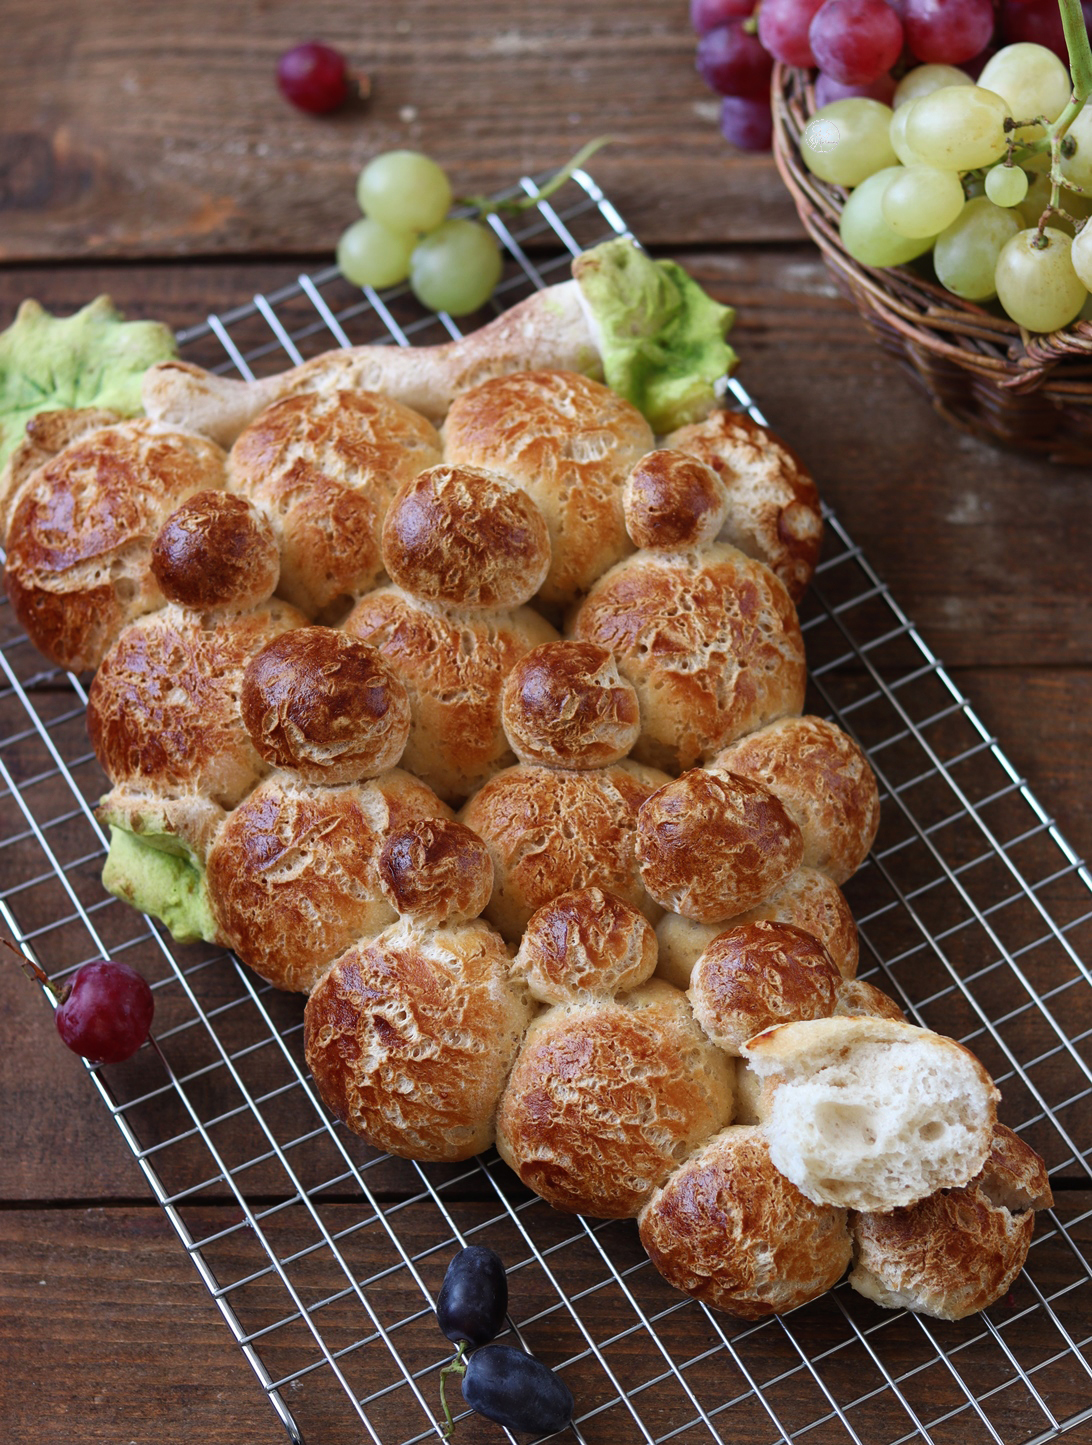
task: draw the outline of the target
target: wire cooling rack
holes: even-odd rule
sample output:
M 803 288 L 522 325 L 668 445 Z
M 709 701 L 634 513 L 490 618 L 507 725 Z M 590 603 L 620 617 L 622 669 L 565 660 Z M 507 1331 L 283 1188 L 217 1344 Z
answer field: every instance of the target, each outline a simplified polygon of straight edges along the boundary
M 91 1077 L 291 1439 L 406 1445 L 439 1437 L 438 1370 L 448 1357 L 431 1312 L 450 1255 L 467 1242 L 490 1244 L 509 1263 L 512 1333 L 561 1372 L 578 1402 L 573 1437 L 590 1445 L 642 1442 L 821 1442 L 1034 1445 L 1092 1420 L 1092 1212 L 1068 1207 L 1092 1181 L 1092 979 L 1081 959 L 1092 936 L 1092 880 L 837 519 L 828 513 L 826 551 L 803 613 L 814 709 L 832 715 L 864 744 L 882 784 L 883 822 L 872 857 L 846 889 L 862 929 L 862 975 L 876 978 L 920 1022 L 966 1041 L 1003 1089 L 1002 1116 L 1046 1157 L 1060 1205 L 1040 1219 L 1026 1272 L 991 1311 L 954 1325 L 876 1309 L 843 1285 L 787 1317 L 746 1325 L 675 1294 L 648 1265 L 632 1224 L 563 1217 L 523 1189 L 492 1153 L 463 1166 L 418 1166 L 374 1154 L 330 1119 L 317 1099 L 302 1058 L 302 999 L 273 992 L 226 954 L 174 946 L 155 925 L 105 895 L 98 880 L 105 842 L 91 810 L 106 783 L 87 744 L 84 683 L 43 665 L 4 608 L 0 633 L 0 913 L 56 980 L 103 953 L 133 961 L 156 989 L 155 1041 L 121 1069 L 90 1069 Z M 178 339 L 191 359 L 248 377 L 330 347 L 379 338 L 400 345 L 460 334 L 450 317 L 423 315 L 407 292 L 352 292 L 331 268 L 188 329 Z M 498 307 L 566 273 L 571 254 L 627 228 L 593 181 L 582 172 L 551 202 L 541 201 L 512 226 L 489 217 L 510 259 Z M 480 1422 L 461 1431 L 468 1440 L 501 1439 L 498 1428 Z M 763 420 L 742 387 L 732 383 L 735 402 Z

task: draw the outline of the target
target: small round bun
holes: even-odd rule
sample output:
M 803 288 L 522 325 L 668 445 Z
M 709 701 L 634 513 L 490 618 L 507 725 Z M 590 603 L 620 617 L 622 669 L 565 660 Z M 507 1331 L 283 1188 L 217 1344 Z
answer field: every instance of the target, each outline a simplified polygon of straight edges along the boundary
M 485 382 L 455 397 L 443 426 L 446 462 L 501 473 L 530 495 L 546 519 L 552 546 L 552 561 L 540 595 L 545 603 L 569 603 L 630 550 L 623 517 L 622 487 L 635 462 L 654 445 L 652 432 L 639 410 L 602 384 L 572 372 L 544 370 L 509 374 Z
M 720 543 L 684 552 L 642 551 L 618 564 L 595 584 L 574 615 L 571 630 L 578 640 L 597 643 L 615 653 L 620 671 L 637 690 L 642 732 L 632 754 L 637 760 L 674 773 L 711 759 L 730 742 L 776 718 L 801 713 L 806 683 L 804 645 L 794 606 L 780 581 L 763 565 L 748 558 L 735 548 Z
M 639 460 L 627 480 L 622 494 L 627 533 L 637 548 L 685 549 L 700 546 L 715 540 L 727 515 L 727 499 L 724 486 L 716 472 L 704 462 L 682 451 L 654 450 Z
M 575 769 L 605 766 L 620 760 L 632 749 L 641 729 L 635 689 L 621 677 L 611 652 L 595 644 L 564 640 L 539 646 L 519 660 L 507 678 L 503 698 L 503 723 L 505 732 L 520 762 Z
M 612 893 L 594 887 L 566 891 L 539 909 L 530 917 L 512 966 L 512 974 L 525 982 L 536 1001 L 551 1004 L 578 1003 L 614 996 L 646 982 L 655 970 L 657 953 L 655 932 L 644 916 Z
M 420 1161 L 459 1161 L 477 1154 L 492 1144 L 497 1103 L 531 1014 L 529 1000 L 507 979 L 508 957 L 500 937 L 479 920 L 428 931 L 405 919 L 370 942 L 360 942 L 344 952 L 313 990 L 305 1011 L 305 1057 L 324 1103 L 348 1128 L 376 1148 Z
M 851 1243 L 845 1210 L 818 1206 L 804 1197 L 774 1166 L 759 1128 L 735 1126 L 725 1129 L 682 1165 L 642 1210 L 639 1220 L 640 1240 L 657 1270 L 674 1288 L 736 1317 L 752 1320 L 786 1312 L 812 1300 L 837 1283 L 851 1260 Z
M 720 753 L 712 765 L 755 780 L 779 798 L 799 826 L 804 840 L 803 865 L 824 871 L 839 885 L 848 880 L 864 861 L 879 826 L 880 808 L 877 780 L 861 748 L 835 724 L 815 716 L 781 718 L 735 743 Z
M 117 413 L 99 408 L 61 408 L 37 413 L 27 421 L 23 434 L 0 472 L 0 545 L 6 545 L 9 523 L 25 482 L 58 453 L 87 433 L 125 420 Z
M 379 882 L 384 896 L 400 916 L 409 916 L 420 926 L 435 927 L 476 918 L 487 904 L 493 887 L 493 866 L 484 843 L 473 831 L 456 821 L 438 817 L 418 819 L 392 831 L 387 838 L 378 862 Z
M 997 1124 L 990 1156 L 982 1172 L 965 1187 L 938 1192 L 915 1204 L 886 1214 L 862 1213 L 853 1218 L 855 1265 L 848 1282 L 857 1292 L 883 1307 L 907 1309 L 945 1320 L 958 1320 L 988 1307 L 1007 1292 L 1025 1262 L 1034 1229 L 1034 1210 L 1052 1203 L 1044 1162 L 1011 1131 Z M 1022 1181 L 1014 1196 L 1010 1191 L 1013 1176 Z
M 733 917 L 776 892 L 800 864 L 802 845 L 799 830 L 781 803 L 762 786 L 731 774 L 693 769 L 655 791 L 639 811 L 636 847 L 642 880 L 650 895 L 665 908 L 705 923 Z
M 875 985 L 860 979 L 849 979 L 839 985 L 837 1001 L 833 1013 L 837 1017 L 865 1017 L 886 1019 L 906 1023 L 906 1015 L 896 1002 Z
M 819 495 L 814 482 L 799 456 L 788 446 L 744 414 L 718 410 L 703 422 L 678 429 L 667 437 L 667 446 L 699 458 L 716 470 L 727 492 L 727 517 L 720 536 L 750 556 L 766 563 L 781 578 L 795 602 L 801 599 L 811 579 L 821 551 L 823 527 Z
M 493 860 L 495 878 L 493 895 L 484 914 L 511 943 L 519 940 L 533 912 L 564 892 L 593 886 L 612 893 L 653 920 L 660 914 L 643 885 L 635 854 L 638 810 L 663 777 L 641 778 L 621 763 L 608 768 L 584 771 L 566 771 L 518 765 L 492 777 L 463 808 L 460 819 L 482 837 Z
M 273 766 L 294 769 L 305 782 L 339 784 L 375 776 L 397 765 L 410 733 L 410 704 L 404 685 L 374 648 L 330 628 L 300 627 L 269 644 L 250 661 L 243 678 L 240 703 L 243 720 L 260 755 Z
M 541 512 L 525 491 L 498 474 L 467 466 L 437 465 L 403 485 L 391 504 L 382 531 L 382 551 L 385 567 L 395 583 L 419 598 L 459 607 L 504 608 L 525 604 L 539 589 L 550 566 L 550 538 Z
M 732 1114 L 732 1070 L 730 1061 L 704 1038 L 680 992 L 654 980 L 616 1000 L 551 1008 L 532 1023 L 501 1100 L 497 1122 L 497 1151 L 526 1184 L 557 1209 L 605 1218 L 623 1218 L 635 1216 L 652 1192 L 698 1144 L 725 1124 Z
M 754 922 L 723 932 L 708 945 L 695 966 L 688 994 L 697 1019 L 709 1037 L 729 1054 L 739 1055 L 742 1045 L 756 1034 L 777 1023 L 831 1016 L 835 1010 L 841 977 L 822 944 L 811 935 L 784 923 Z
M 279 575 L 280 555 L 269 520 L 245 498 L 225 491 L 207 490 L 190 497 L 166 519 L 153 544 L 150 568 L 161 591 L 168 600 L 200 611 L 229 607 L 241 610 L 259 605 L 274 593 Z

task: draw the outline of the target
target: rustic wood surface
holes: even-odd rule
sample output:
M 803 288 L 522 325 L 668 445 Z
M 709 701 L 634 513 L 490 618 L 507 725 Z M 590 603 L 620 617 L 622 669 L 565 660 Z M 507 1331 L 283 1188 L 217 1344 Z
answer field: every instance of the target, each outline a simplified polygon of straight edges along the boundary
M 714 104 L 693 71 L 685 0 L 522 5 L 502 0 L 470 7 L 321 0 L 307 8 L 259 0 L 235 5 L 5 0 L 0 60 L 0 288 L 0 327 L 26 294 L 63 313 L 107 290 L 127 312 L 183 326 L 327 261 L 336 232 L 353 217 L 352 177 L 369 153 L 398 144 L 425 148 L 449 165 L 465 192 L 559 164 L 591 134 L 621 136 L 592 167 L 637 233 L 739 308 L 740 375 L 781 433 L 810 460 L 826 497 L 1078 852 L 1092 854 L 1092 622 L 1090 477 L 990 448 L 950 430 L 871 340 L 806 244 L 768 158 L 730 155 L 717 134 Z M 271 1445 L 285 1436 L 80 1063 L 59 1046 L 44 1002 L 12 969 L 1 975 L 8 1044 L 0 1059 L 0 1416 L 9 1438 L 34 1444 L 198 1441 Z M 270 81 L 273 61 L 304 28 L 342 47 L 374 80 L 372 100 L 328 121 L 308 121 L 283 104 Z M 284 1393 L 309 1421 L 311 1444 L 363 1439 L 336 1393 L 309 1376 Z M 201 1239 L 241 1219 L 224 1181 L 213 1180 L 183 1207 L 187 1227 Z M 906 1390 L 926 1420 L 963 1401 L 946 1367 L 927 1368 Z M 1087 1384 L 1066 1360 L 1034 1377 L 1060 1417 L 1087 1401 Z M 1006 1445 L 1042 1430 L 1043 1418 L 1003 1391 L 988 1412 Z M 815 1386 L 798 1370 L 770 1398 L 795 1429 L 816 1417 Z M 880 1445 L 910 1427 L 887 1392 L 857 1418 L 865 1445 Z M 756 1445 L 777 1433 L 754 1401 L 723 1416 L 725 1437 Z M 1070 872 L 1043 892 L 1066 920 L 1088 911 L 1087 894 Z M 627 1381 L 655 1374 L 638 1335 L 627 1336 L 610 1354 Z M 1075 1340 L 1092 1334 L 1087 1282 L 1056 1306 Z M 449 1188 L 465 1223 L 483 1219 L 489 1188 L 480 1176 Z M 254 1243 L 236 1229 L 211 1251 L 224 1275 L 253 1259 Z M 387 1384 L 385 1349 L 348 1358 L 361 1392 Z M 276 1168 L 256 1165 L 247 1184 L 264 1211 L 287 1197 Z M 707 1406 L 734 1392 L 722 1351 L 694 1387 Z M 205 1004 L 228 1003 L 239 983 L 225 966 L 195 976 Z M 361 1217 L 350 1182 L 328 1191 L 327 1225 L 340 1229 Z M 160 1160 L 182 1188 L 203 1181 L 203 1159 L 181 1149 Z M 416 1249 L 435 1243 L 437 1216 L 409 1210 L 398 1227 Z M 612 1445 L 637 1439 L 632 1421 L 615 1408 L 588 1437 Z M 982 1421 L 964 1411 L 935 1434 L 962 1444 L 990 1438 Z M 1061 1286 L 1069 1254 L 1046 1240 L 1035 1283 Z M 288 1331 L 271 1343 L 272 1369 L 295 1370 L 306 1345 Z M 241 1124 L 228 1122 L 219 1141 L 232 1162 L 259 1151 Z M 33 738 L 0 748 L 5 764 L 30 776 L 37 765 Z M 1087 994 L 1062 994 L 1070 1033 L 1092 1028 Z M 156 1086 L 155 1061 L 142 1058 L 128 1078 L 126 1099 Z M 977 1390 L 996 1361 L 972 1346 L 961 1369 Z M 1052 1055 L 1036 1082 L 1064 1098 L 1066 1060 Z M 367 1176 L 383 1199 L 401 1197 L 408 1179 L 397 1170 Z M 1031 1118 L 1035 1105 L 1014 1080 L 1003 1089 L 1011 1118 Z M 360 1306 L 330 1314 L 335 1339 L 359 1335 Z M 384 1441 L 418 1428 L 404 1389 L 391 1397 L 401 1412 Z M 273 1323 L 284 1296 L 258 1290 L 254 1328 Z M 1062 1220 L 1080 1219 L 1092 1198 L 1081 1190 L 1059 1193 Z M 583 1252 L 565 1286 L 577 1291 L 598 1279 Z M 1071 1127 L 1080 1148 L 1092 1146 L 1087 1099 Z M 601 1338 L 620 1328 L 620 1299 L 603 1307 Z M 284 1255 L 302 1227 L 292 1207 L 283 1212 Z M 546 1332 L 532 1342 L 561 1358 L 569 1343 Z M 473 1424 L 460 1437 L 489 1445 L 501 1432 Z M 829 1422 L 808 1434 L 816 1443 L 848 1438 Z M 364 1277 L 375 1245 L 370 1234 L 354 1262 Z M 1087 1259 L 1092 1239 L 1085 1219 L 1072 1232 Z M 759 1338 L 774 1359 L 786 1343 L 770 1330 Z M 287 1116 L 303 1130 L 307 1111 L 295 1094 Z M 846 1353 L 848 1373 L 871 1370 L 860 1351 Z M 1021 1049 L 1043 1020 L 1019 1018 Z M 181 1003 L 167 987 L 158 996 L 164 1018 Z M 1035 1364 L 1063 1347 L 1048 1331 Z M 249 1086 L 275 1078 L 266 1055 Z M 422 1369 L 433 1340 L 412 1336 Z M 156 1128 L 154 1100 L 133 1121 Z M 382 1299 L 406 1308 L 401 1281 Z M 664 1335 L 673 1344 L 684 1324 L 670 1317 Z M 215 1081 L 196 1096 L 213 1111 Z M 668 1408 L 649 1395 L 649 1419 Z M 1070 934 L 1089 953 L 1088 929 Z M 318 1155 L 300 1168 L 329 1169 Z

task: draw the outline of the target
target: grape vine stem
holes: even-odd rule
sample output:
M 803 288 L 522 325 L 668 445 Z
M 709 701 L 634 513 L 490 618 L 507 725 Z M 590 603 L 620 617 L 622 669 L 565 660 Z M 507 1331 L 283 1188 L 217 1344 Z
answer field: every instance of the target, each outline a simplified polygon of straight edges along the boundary
M 1048 126 L 1045 141 L 1036 148 L 1049 149 L 1051 191 L 1050 204 L 1039 219 L 1037 244 L 1042 247 L 1047 244 L 1044 232 L 1048 216 L 1055 211 L 1063 214 L 1060 202 L 1062 188 L 1080 190 L 1064 178 L 1061 167 L 1061 143 L 1092 92 L 1092 53 L 1080 0 L 1058 0 L 1068 53 L 1070 74 L 1073 84 L 1071 99 L 1056 120 Z
M 0 943 L 15 955 L 27 977 L 40 983 L 52 996 L 57 1003 L 62 1001 L 61 991 L 52 982 L 38 964 L 18 949 L 6 939 L 0 938 Z
M 467 1341 L 461 1341 L 458 1346 L 457 1352 L 451 1361 L 441 1369 L 439 1377 L 439 1390 L 441 1404 L 444 1412 L 446 1424 L 443 1433 L 443 1440 L 449 1440 L 454 1432 L 455 1424 L 446 1395 L 446 1383 L 449 1376 L 455 1374 L 462 1376 L 466 1374 L 466 1366 L 464 1356 L 467 1346 Z

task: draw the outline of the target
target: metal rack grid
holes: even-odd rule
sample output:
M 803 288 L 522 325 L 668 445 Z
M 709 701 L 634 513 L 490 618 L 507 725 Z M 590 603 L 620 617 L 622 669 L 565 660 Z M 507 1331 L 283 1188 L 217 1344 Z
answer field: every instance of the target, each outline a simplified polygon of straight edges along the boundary
M 675 1294 L 651 1269 L 631 1224 L 562 1217 L 521 1187 L 492 1153 L 463 1166 L 419 1166 L 375 1154 L 330 1119 L 317 1099 L 302 1058 L 302 999 L 275 993 L 226 954 L 174 945 L 157 926 L 109 898 L 98 883 L 105 842 L 91 808 L 105 785 L 84 731 L 85 684 L 41 663 L 5 607 L 0 624 L 0 914 L 56 980 L 103 953 L 131 960 L 153 982 L 157 1025 L 153 1042 L 124 1067 L 88 1072 L 290 1437 L 409 1444 L 439 1437 L 437 1372 L 446 1359 L 431 1307 L 450 1254 L 466 1242 L 490 1243 L 510 1265 L 513 1335 L 563 1372 L 579 1405 L 572 1436 L 583 1442 L 821 1442 L 1033 1445 L 1092 1419 L 1092 1210 L 1067 1207 L 1092 1180 L 1092 976 L 1080 959 L 1092 937 L 1092 880 L 834 515 L 827 514 L 827 548 L 803 614 L 814 709 L 832 715 L 866 746 L 882 787 L 884 818 L 872 857 L 845 889 L 861 926 L 862 976 L 875 977 L 920 1022 L 967 1041 L 1003 1088 L 1002 1116 L 1047 1158 L 1060 1204 L 1040 1219 L 1028 1264 L 1009 1296 L 983 1315 L 953 1325 L 873 1308 L 844 1285 L 787 1317 L 746 1325 Z M 402 345 L 460 334 L 450 317 L 423 315 L 407 293 L 352 292 L 331 268 L 184 331 L 178 339 L 192 359 L 249 377 L 337 344 L 379 339 Z M 583 171 L 551 202 L 541 201 L 513 225 L 489 218 L 510 258 L 497 306 L 564 275 L 571 254 L 627 228 L 594 182 Z M 743 388 L 732 382 L 734 400 L 762 420 Z

